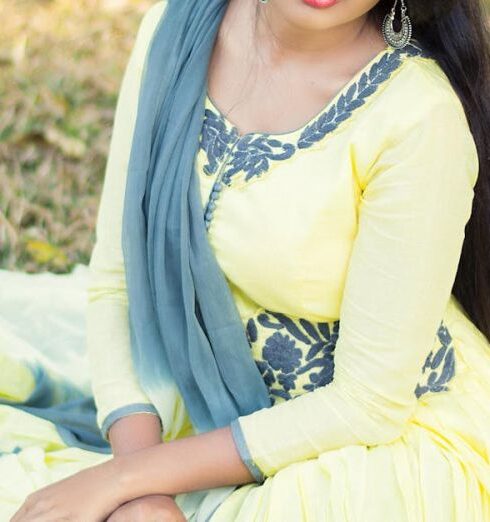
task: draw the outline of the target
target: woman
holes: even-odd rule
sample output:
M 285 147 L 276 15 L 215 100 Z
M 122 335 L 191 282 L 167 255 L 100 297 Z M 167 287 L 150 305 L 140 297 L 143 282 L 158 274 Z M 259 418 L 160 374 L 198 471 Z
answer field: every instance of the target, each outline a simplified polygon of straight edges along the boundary
M 384 17 L 398 5 L 390 0 L 226 0 L 210 59 L 195 164 L 206 233 L 235 303 L 256 373 L 233 389 L 234 379 L 202 370 L 229 367 L 240 380 L 238 334 L 230 329 L 224 357 L 211 324 L 214 300 L 205 301 L 206 291 L 222 296 L 222 288 L 207 289 L 207 272 L 197 273 L 200 258 L 192 254 L 198 240 L 185 234 L 188 214 L 176 212 L 186 223 L 171 221 L 172 205 L 180 202 L 178 189 L 158 177 L 159 152 L 152 141 L 153 166 L 138 169 L 138 151 L 150 143 L 140 132 L 149 116 L 156 119 L 150 139 L 179 147 L 180 113 L 163 95 L 148 100 L 148 91 L 138 100 L 143 78 L 179 59 L 157 53 L 158 38 L 151 39 L 173 7 L 193 17 L 185 37 L 199 39 L 213 11 L 189 0 L 181 10 L 171 1 L 159 1 L 144 17 L 121 87 L 93 254 L 88 326 L 93 388 L 100 426 L 116 456 L 31 494 L 13 517 L 12 522 L 60 520 L 155 520 L 266 521 L 490 520 L 490 282 L 487 252 L 490 228 L 489 109 L 489 45 L 481 7 L 472 0 L 401 2 L 402 28 Z M 193 309 L 212 349 L 198 359 L 191 340 L 182 349 L 178 327 L 189 302 L 173 300 L 189 280 L 162 282 L 151 274 L 179 274 L 186 262 L 193 272 Z M 150 279 L 132 279 L 141 249 L 133 249 L 140 223 L 123 218 L 123 203 L 136 221 L 144 208 Z M 163 78 L 153 93 L 169 92 L 184 104 L 177 78 L 198 71 L 197 61 Z M 137 306 L 137 290 L 143 294 L 148 284 L 155 307 Z M 162 236 L 172 245 L 182 231 L 182 256 L 164 246 Z M 166 395 L 150 383 L 149 373 L 168 383 Z M 166 200 L 165 227 L 159 228 L 156 210 Z M 164 358 L 173 375 L 155 371 Z M 169 153 L 165 174 L 171 179 L 173 156 Z M 224 411 L 241 411 L 227 423 Z M 139 180 L 144 200 L 133 195 Z M 156 199 L 155 179 L 162 183 Z M 270 403 L 264 405 L 261 384 Z M 127 316 L 129 294 L 131 337 Z M 158 292 L 160 282 L 170 294 Z M 182 84 L 193 94 L 191 81 Z

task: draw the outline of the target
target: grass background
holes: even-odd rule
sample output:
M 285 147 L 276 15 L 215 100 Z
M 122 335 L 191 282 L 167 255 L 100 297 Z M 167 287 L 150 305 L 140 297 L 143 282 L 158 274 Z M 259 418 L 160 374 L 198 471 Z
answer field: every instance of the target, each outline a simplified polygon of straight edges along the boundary
M 30 272 L 52 271 L 60 273 L 69 272 L 76 263 L 88 264 L 95 237 L 95 224 L 118 91 L 141 17 L 153 2 L 136 0 L 0 0 L 0 101 L 0 268 Z
M 30 272 L 69 272 L 76 263 L 88 264 L 95 239 L 95 225 L 118 90 L 141 17 L 152 4 L 152 0 L 0 0 L 0 101 L 0 268 Z

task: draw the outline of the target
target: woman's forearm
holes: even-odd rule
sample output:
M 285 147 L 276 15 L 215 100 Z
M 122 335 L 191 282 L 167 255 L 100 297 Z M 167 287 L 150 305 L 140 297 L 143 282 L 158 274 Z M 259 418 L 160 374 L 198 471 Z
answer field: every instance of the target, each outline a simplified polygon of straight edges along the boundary
M 117 456 L 112 463 L 118 476 L 122 500 L 127 501 L 143 496 L 153 494 L 173 495 L 186 492 L 230 485 L 237 485 L 254 482 L 254 479 L 241 459 L 234 442 L 230 427 L 228 426 L 204 433 L 174 440 L 138 450 L 132 453 Z
M 112 425 L 108 433 L 108 436 L 112 449 L 114 455 L 122 455 L 134 452 L 134 451 L 161 443 L 161 427 L 159 418 L 156 415 L 143 413 L 136 413 L 119 419 Z
M 121 418 L 114 423 L 109 430 L 108 435 L 112 450 L 114 456 L 128 455 L 136 451 L 162 443 L 161 432 L 161 426 L 159 418 L 155 415 L 142 413 L 138 413 Z M 173 497 L 175 495 L 167 495 Z

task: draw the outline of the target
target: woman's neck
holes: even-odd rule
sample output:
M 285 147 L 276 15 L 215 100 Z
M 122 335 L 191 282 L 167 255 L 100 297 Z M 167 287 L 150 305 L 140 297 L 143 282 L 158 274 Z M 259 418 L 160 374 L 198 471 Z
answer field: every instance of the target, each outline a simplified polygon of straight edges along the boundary
M 226 41 L 225 47 L 233 54 L 243 55 L 243 47 L 257 50 L 263 62 L 271 66 L 285 62 L 315 65 L 319 63 L 342 61 L 346 63 L 352 62 L 356 69 L 358 60 L 363 61 L 381 50 L 385 47 L 381 31 L 370 22 L 367 13 L 346 22 L 328 27 L 313 27 L 299 16 L 295 19 L 285 16 L 284 9 L 274 2 L 258 5 L 258 0 L 230 0 L 222 25 L 220 38 L 221 42 Z

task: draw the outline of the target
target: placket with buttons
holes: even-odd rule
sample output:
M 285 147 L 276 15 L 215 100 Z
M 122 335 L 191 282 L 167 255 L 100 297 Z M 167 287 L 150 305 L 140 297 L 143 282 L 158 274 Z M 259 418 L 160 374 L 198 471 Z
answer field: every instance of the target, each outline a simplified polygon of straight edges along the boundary
M 225 178 L 226 170 L 235 148 L 240 139 L 239 135 L 228 149 L 219 168 L 216 179 L 211 190 L 204 212 L 204 217 L 206 228 L 206 230 L 209 230 L 210 225 L 214 211 L 216 207 L 217 201 L 224 186 L 228 186 L 224 179 Z

